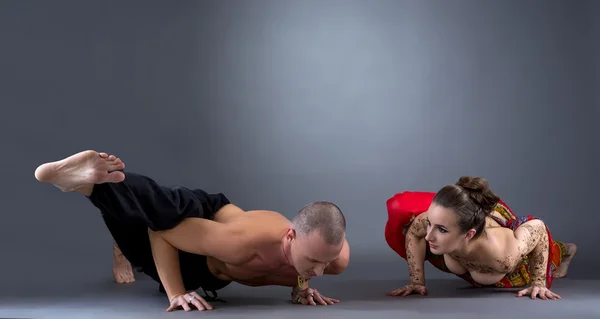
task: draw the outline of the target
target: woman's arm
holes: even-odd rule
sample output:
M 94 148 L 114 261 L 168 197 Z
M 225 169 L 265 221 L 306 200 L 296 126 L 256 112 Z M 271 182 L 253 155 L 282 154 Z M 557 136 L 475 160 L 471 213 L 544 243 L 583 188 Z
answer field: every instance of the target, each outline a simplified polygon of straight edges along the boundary
M 519 226 L 515 232 L 515 236 L 518 242 L 518 252 L 521 257 L 528 256 L 529 260 L 529 267 L 531 274 L 531 286 L 546 287 L 546 274 L 549 255 L 549 240 L 547 230 L 545 225 L 540 219 L 535 219 L 526 222 Z
M 415 218 L 407 231 L 405 243 L 409 273 L 411 284 L 425 285 L 424 270 L 424 265 L 426 254 L 426 244 L 425 237 L 427 233 L 427 220 L 426 213 L 422 213 Z

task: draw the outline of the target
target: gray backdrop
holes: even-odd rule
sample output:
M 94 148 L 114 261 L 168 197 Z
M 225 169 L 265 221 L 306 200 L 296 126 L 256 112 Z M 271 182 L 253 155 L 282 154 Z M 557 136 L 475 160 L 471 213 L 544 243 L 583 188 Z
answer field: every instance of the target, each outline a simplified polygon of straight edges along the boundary
M 466 174 L 488 177 L 491 187 L 519 214 L 539 215 L 548 223 L 556 239 L 579 244 L 580 252 L 569 273 L 573 278 L 596 277 L 599 211 L 596 199 L 600 106 L 599 22 L 600 6 L 595 1 L 258 1 L 143 1 L 0 1 L 1 60 L 0 88 L 3 183 L 0 281 L 34 284 L 111 277 L 112 243 L 97 210 L 80 195 L 62 193 L 51 186 L 37 183 L 32 175 L 36 166 L 88 148 L 120 155 L 129 170 L 146 174 L 167 185 L 177 184 L 225 193 L 243 209 L 276 209 L 291 218 L 299 207 L 314 200 L 331 200 L 340 205 L 348 217 L 348 236 L 352 251 L 351 265 L 341 279 L 366 278 L 392 279 L 403 285 L 408 280 L 406 263 L 388 248 L 383 235 L 386 219 L 385 200 L 406 189 L 434 191 Z M 429 267 L 427 278 L 446 277 Z

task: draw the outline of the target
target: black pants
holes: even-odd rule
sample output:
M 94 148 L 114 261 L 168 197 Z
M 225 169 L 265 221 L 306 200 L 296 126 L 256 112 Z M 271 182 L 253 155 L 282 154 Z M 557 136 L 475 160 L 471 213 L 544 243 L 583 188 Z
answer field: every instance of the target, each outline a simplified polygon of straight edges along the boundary
M 152 179 L 146 176 L 126 171 L 124 181 L 120 183 L 107 183 L 95 185 L 89 200 L 100 210 L 106 225 L 119 248 L 134 268 L 138 269 L 156 281 L 161 284 L 154 261 L 148 233 L 148 228 L 156 231 L 169 229 L 175 226 L 184 219 L 190 217 L 213 219 L 217 211 L 231 202 L 222 194 L 209 194 L 203 190 L 180 187 L 169 188 L 158 184 Z M 206 291 L 215 291 L 228 285 L 230 281 L 223 281 L 213 276 L 208 268 L 206 256 L 197 255 L 179 251 L 179 259 L 183 282 L 186 290 L 196 290 L 200 288 Z M 164 287 L 160 284 L 159 290 L 164 293 Z

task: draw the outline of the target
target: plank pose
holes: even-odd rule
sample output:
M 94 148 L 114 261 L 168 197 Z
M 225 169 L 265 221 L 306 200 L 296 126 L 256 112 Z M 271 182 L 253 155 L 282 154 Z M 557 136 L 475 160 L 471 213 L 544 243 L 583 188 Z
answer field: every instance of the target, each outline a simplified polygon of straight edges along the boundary
M 530 296 L 534 299 L 538 296 L 542 299 L 556 299 L 561 297 L 550 290 L 553 278 L 560 278 L 566 275 L 569 264 L 577 251 L 576 245 L 563 243 L 553 239 L 547 225 L 541 220 L 532 216 L 516 216 L 504 202 L 488 188 L 487 179 L 476 177 L 462 176 L 456 184 L 447 185 L 436 193 L 409 191 L 396 194 L 387 201 L 388 217 L 385 230 L 386 241 L 393 250 L 408 262 L 410 284 L 387 293 L 393 296 L 404 296 L 414 293 L 427 295 L 424 271 L 425 259 L 440 270 L 457 275 L 475 286 L 502 287 L 512 288 L 529 286 L 518 291 L 517 296 Z
M 120 283 L 133 281 L 132 265 L 158 282 L 170 301 L 169 311 L 180 307 L 187 311 L 191 310 L 190 304 L 201 310 L 214 309 L 208 300 L 216 299 L 216 291 L 234 282 L 250 286 L 279 285 L 292 287 L 291 297 L 293 302 L 308 305 L 330 305 L 340 301 L 322 295 L 315 289 L 308 287 L 308 281 L 314 276 L 343 273 L 349 261 L 349 246 L 345 237 L 346 223 L 344 215 L 337 206 L 329 202 L 314 202 L 301 209 L 292 221 L 277 212 L 262 210 L 245 212 L 233 204 L 222 194 L 211 194 L 199 189 L 161 186 L 149 177 L 131 172 L 124 172 L 125 164 L 116 156 L 90 150 L 77 153 L 61 160 L 42 164 L 35 170 L 35 178 L 41 182 L 52 184 L 64 192 L 78 192 L 86 196 L 100 211 L 115 243 L 115 277 Z M 202 297 L 194 291 L 201 288 L 215 295 Z

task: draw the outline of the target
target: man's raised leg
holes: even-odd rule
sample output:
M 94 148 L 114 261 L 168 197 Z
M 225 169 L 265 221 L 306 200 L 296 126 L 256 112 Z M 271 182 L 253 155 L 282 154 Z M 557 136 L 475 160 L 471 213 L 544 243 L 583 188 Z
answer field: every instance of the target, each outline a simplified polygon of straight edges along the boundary
M 124 163 L 118 158 L 113 155 L 91 151 L 83 151 L 61 160 L 42 164 L 36 169 L 35 174 L 36 179 L 42 182 L 54 184 L 58 188 L 64 192 L 77 191 L 87 196 L 91 195 L 95 184 L 110 182 L 122 182 L 125 175 L 121 172 L 111 172 L 124 169 Z M 134 282 L 134 277 L 131 264 L 121 252 L 116 243 L 113 243 L 113 274 L 117 283 L 127 283 Z
M 58 161 L 42 164 L 36 169 L 35 176 L 39 181 L 52 184 L 64 192 L 75 191 L 85 195 L 95 207 L 99 209 L 103 219 L 115 243 L 117 243 L 118 251 L 113 247 L 116 258 L 122 254 L 127 260 L 117 258 L 112 260 L 139 270 L 159 282 L 147 229 L 158 231 L 172 228 L 187 218 L 213 218 L 214 211 L 212 206 L 220 207 L 229 203 L 223 194 L 208 194 L 201 190 L 178 186 L 172 187 L 162 186 L 148 176 L 124 171 L 125 165 L 115 156 L 93 151 L 84 151 Z

